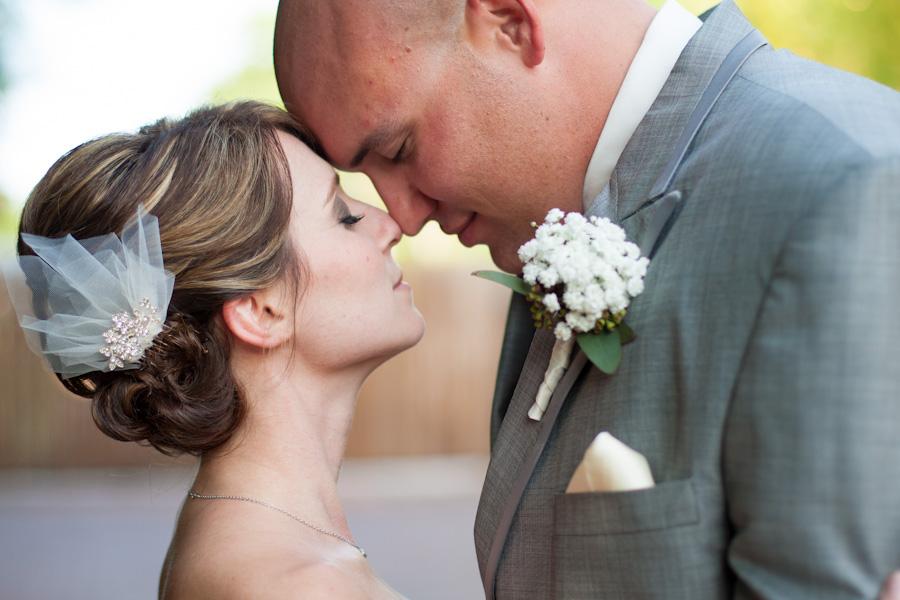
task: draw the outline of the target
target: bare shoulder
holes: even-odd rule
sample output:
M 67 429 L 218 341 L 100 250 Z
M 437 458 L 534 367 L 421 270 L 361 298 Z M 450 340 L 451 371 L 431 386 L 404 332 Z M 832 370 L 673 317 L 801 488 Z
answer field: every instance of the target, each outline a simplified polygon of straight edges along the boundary
M 379 596 L 368 593 L 367 579 L 354 566 L 325 560 L 288 546 L 276 543 L 264 548 L 252 545 L 234 549 L 205 544 L 198 548 L 184 547 L 174 549 L 165 586 L 166 591 L 163 600 L 198 600 L 206 598 L 219 600 L 244 599 L 264 600 L 269 598 L 281 600 L 285 598 L 314 600 L 329 598 L 356 600 L 370 599 Z M 179 560 L 179 551 L 188 554 Z
M 351 600 L 371 600 L 375 597 L 348 572 L 336 565 L 324 564 L 291 565 L 289 560 L 282 559 L 274 561 L 261 560 L 232 565 L 223 569 L 207 565 L 201 568 L 189 569 L 191 577 L 170 582 L 169 593 L 165 596 L 165 600 L 195 599 L 238 600 L 252 599 L 257 600 L 282 600 L 286 598 L 308 600 L 340 599 Z
M 225 505 L 210 506 L 201 513 L 183 513 L 179 521 L 161 578 L 160 595 L 161 600 L 202 600 L 206 598 L 219 600 L 284 598 L 317 600 L 321 598 L 356 600 L 399 599 L 372 571 L 365 560 L 354 549 L 312 536 L 276 520 L 248 520 Z

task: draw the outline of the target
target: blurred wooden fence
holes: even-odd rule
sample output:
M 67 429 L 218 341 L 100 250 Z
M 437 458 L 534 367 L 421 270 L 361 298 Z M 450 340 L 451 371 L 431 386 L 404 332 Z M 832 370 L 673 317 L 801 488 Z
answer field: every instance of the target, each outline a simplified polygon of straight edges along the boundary
M 405 269 L 405 278 L 413 287 L 415 302 L 428 323 L 425 337 L 419 345 L 388 362 L 370 377 L 361 394 L 348 447 L 348 457 L 397 455 L 487 452 L 490 404 L 509 294 L 503 287 L 469 276 L 470 269 Z M 145 465 L 149 462 L 168 464 L 173 461 L 151 449 L 107 439 L 92 423 L 88 401 L 69 394 L 26 347 L 3 282 L 0 282 L 0 468 L 39 467 L 77 467 L 119 465 Z

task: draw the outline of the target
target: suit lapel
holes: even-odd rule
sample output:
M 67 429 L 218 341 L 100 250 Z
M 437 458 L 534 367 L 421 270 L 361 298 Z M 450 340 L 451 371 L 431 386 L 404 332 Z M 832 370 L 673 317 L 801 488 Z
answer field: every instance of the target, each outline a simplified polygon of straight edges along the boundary
M 522 294 L 512 293 L 496 381 L 492 409 L 490 434 L 491 448 L 493 446 L 522 371 L 535 333 L 529 304 Z
M 633 240 L 640 247 L 641 255 L 652 259 L 655 253 L 659 248 L 677 216 L 677 209 L 681 207 L 682 193 L 676 190 L 665 195 L 657 201 L 650 203 L 635 213 L 623 219 L 621 224 L 625 229 L 629 239 Z
M 705 20 L 704 24 L 689 42 L 673 69 L 672 73 L 621 155 L 610 182 L 611 194 L 615 204 L 616 221 L 622 223 L 645 208 L 654 185 L 666 167 L 676 145 L 694 110 L 728 53 L 754 28 L 743 16 L 732 0 L 724 0 Z
M 510 405 L 510 411 L 501 428 L 498 441 L 498 448 L 514 450 L 511 454 L 501 450 L 492 457 L 476 520 L 476 544 L 487 544 L 488 553 L 479 555 L 485 592 L 487 600 L 493 600 L 496 573 L 504 548 L 507 536 L 518 509 L 519 503 L 553 429 L 556 420 L 565 400 L 587 362 L 585 355 L 581 351 L 576 351 L 569 368 L 559 383 L 549 402 L 547 411 L 540 422 L 531 421 L 527 415 L 543 376 L 543 369 L 549 360 L 555 340 L 553 333 L 542 329 L 536 335 L 523 372 L 523 378 L 528 380 L 526 384 L 517 387 Z M 513 436 L 517 439 L 525 438 L 525 452 L 517 452 L 515 447 L 504 438 Z M 540 377 L 533 379 L 525 376 L 529 368 L 540 368 Z M 479 539 L 479 532 L 494 533 L 489 539 Z M 493 479 L 500 485 L 490 487 L 487 482 Z M 480 522 L 482 514 L 491 521 Z
M 682 194 L 678 191 L 672 191 L 658 199 L 651 199 L 629 214 L 621 214 L 617 187 L 608 184 L 592 203 L 586 215 L 590 217 L 595 216 L 608 219 L 621 225 L 626 231 L 628 239 L 638 245 L 642 256 L 651 258 L 655 250 L 661 243 L 677 215 L 675 210 L 681 207 Z
M 529 419 L 527 413 L 535 398 L 551 354 L 555 338 L 552 332 L 547 330 L 536 330 L 514 392 L 499 426 L 479 504 L 475 527 L 476 540 L 483 576 L 489 550 L 513 485 L 525 462 L 529 449 L 533 447 L 539 432 L 539 423 Z

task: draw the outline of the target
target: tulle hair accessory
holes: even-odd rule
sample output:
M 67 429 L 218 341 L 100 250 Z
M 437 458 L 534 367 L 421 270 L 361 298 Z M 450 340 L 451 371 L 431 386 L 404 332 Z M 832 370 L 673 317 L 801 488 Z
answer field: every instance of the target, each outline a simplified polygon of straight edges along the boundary
M 68 378 L 96 371 L 109 371 L 139 368 L 141 358 L 162 330 L 174 286 L 174 275 L 164 269 L 157 218 L 147 212 L 141 203 L 136 214 L 126 224 L 120 237 L 114 233 L 78 240 L 69 235 L 61 238 L 49 238 L 23 233 L 21 238 L 38 256 L 19 256 L 17 263 L 9 262 L 5 275 L 12 300 L 29 347 L 39 356 L 45 357 L 52 371 Z

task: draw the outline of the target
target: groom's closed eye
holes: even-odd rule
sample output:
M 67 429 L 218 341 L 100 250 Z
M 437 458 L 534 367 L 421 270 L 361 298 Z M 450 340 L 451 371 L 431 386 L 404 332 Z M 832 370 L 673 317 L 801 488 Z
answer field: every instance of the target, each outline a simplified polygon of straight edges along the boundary
M 412 128 L 411 124 L 405 124 L 394 121 L 389 121 L 380 125 L 365 137 L 350 163 L 349 168 L 356 169 L 369 154 L 375 152 L 382 152 L 384 156 L 393 162 L 402 158 L 403 154 L 408 151 L 408 147 L 404 150 L 403 146 L 407 146 L 407 140 L 411 135 Z M 391 154 L 391 146 L 399 141 L 400 145 Z
M 401 145 L 391 160 L 392 164 L 398 164 L 406 157 L 408 153 L 409 143 L 409 137 L 405 137 Z

